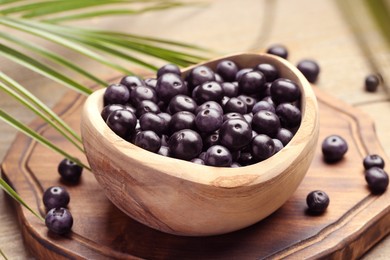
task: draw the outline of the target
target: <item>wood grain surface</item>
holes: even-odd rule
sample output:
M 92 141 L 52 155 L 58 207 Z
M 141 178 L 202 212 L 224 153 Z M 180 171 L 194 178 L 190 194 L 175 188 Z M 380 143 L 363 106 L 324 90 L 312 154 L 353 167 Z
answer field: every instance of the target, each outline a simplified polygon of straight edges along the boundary
M 377 93 L 366 93 L 363 88 L 363 81 L 366 74 L 382 71 L 390 71 L 390 54 L 387 46 L 365 12 L 358 13 L 361 34 L 366 38 L 370 53 L 364 52 L 356 37 L 350 26 L 336 1 L 318 1 L 314 4 L 309 0 L 284 1 L 232 0 L 202 1 L 205 5 L 174 9 L 167 12 L 146 13 L 138 16 L 91 20 L 86 24 L 103 29 L 115 29 L 150 36 L 155 36 L 197 44 L 208 47 L 218 52 L 216 56 L 243 51 L 263 50 L 271 43 L 284 43 L 289 49 L 289 60 L 294 63 L 303 58 L 312 58 L 318 61 L 321 67 L 321 74 L 316 86 L 324 92 L 336 97 L 368 114 L 375 123 L 375 134 L 386 154 L 390 156 L 390 122 L 388 118 L 390 111 L 389 97 L 383 83 Z M 4 197 L 4 193 L 0 191 L 0 247 L 9 259 L 28 259 L 33 258 L 22 238 L 22 230 L 17 221 L 17 215 L 11 202 Z M 0 56 L 0 66 L 2 71 L 24 85 L 46 103 L 51 106 L 61 100 L 66 90 L 60 86 L 10 62 Z M 2 108 L 22 121 L 28 123 L 34 118 L 33 114 L 20 106 L 17 102 L 0 93 Z M 75 53 L 69 52 L 45 42 L 43 44 L 65 56 L 78 61 L 83 66 L 105 78 L 111 77 L 112 71 L 85 60 L 79 60 Z M 2 123 L 0 123 L 0 158 L 3 159 L 16 135 L 16 130 Z M 387 259 L 390 254 L 390 238 L 389 236 L 364 255 L 362 259 Z M 79 76 L 68 73 L 72 78 L 83 80 Z M 356 1 L 356 5 L 363 1 Z M 83 195 L 90 196 L 87 192 Z M 324 250 L 327 245 L 322 245 Z
M 90 172 L 84 172 L 81 183 L 73 186 L 67 186 L 71 197 L 70 208 L 75 220 L 72 232 L 66 236 L 54 235 L 28 211 L 16 205 L 22 232 L 29 248 L 38 259 L 43 259 L 63 257 L 67 258 L 104 259 L 140 257 L 146 259 L 247 259 L 291 257 L 302 259 L 313 257 L 352 259 L 360 257 L 376 243 L 390 232 L 390 191 L 378 196 L 371 195 L 364 180 L 362 161 L 367 154 L 376 153 L 388 159 L 379 145 L 370 118 L 360 111 L 327 95 L 316 89 L 320 110 L 320 140 L 331 134 L 337 134 L 345 138 L 349 145 L 349 151 L 341 162 L 329 165 L 323 162 L 320 146 L 316 149 L 314 159 L 306 176 L 296 192 L 279 210 L 261 222 L 239 231 L 217 236 L 201 237 L 190 237 L 170 235 L 147 227 L 131 219 L 115 207 L 104 195 L 101 187 Z M 56 172 L 58 163 L 62 158 L 55 153 L 23 136 L 19 136 L 7 155 L 2 165 L 2 171 L 4 176 L 28 203 L 44 215 L 44 207 L 41 200 L 43 190 L 52 185 L 64 185 Z M 72 126 L 76 128 L 80 121 L 80 109 L 85 99 L 70 92 L 55 109 Z M 317 217 L 306 213 L 306 194 L 315 189 L 325 190 L 330 197 L 331 203 L 326 213 Z M 53 142 L 62 147 L 69 147 L 67 141 L 38 120 L 31 125 Z M 83 156 L 79 155 L 80 159 L 85 160 Z

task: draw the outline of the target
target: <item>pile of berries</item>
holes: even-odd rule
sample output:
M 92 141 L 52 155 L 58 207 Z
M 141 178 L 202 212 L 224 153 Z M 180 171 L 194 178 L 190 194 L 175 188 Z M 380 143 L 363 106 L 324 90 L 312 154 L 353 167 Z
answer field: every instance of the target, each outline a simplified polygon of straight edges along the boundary
M 204 65 L 197 66 L 184 76 L 176 65 L 168 64 L 161 67 L 157 72 L 157 77 L 144 79 L 134 76 L 125 76 L 116 84 L 112 84 L 107 87 L 104 94 L 104 107 L 101 114 L 110 129 L 124 139 L 146 150 L 163 155 L 206 165 L 224 167 L 238 167 L 252 164 L 265 160 L 279 151 L 292 139 L 301 122 L 301 90 L 295 81 L 280 77 L 278 69 L 272 64 L 262 63 L 250 68 L 240 68 L 234 61 L 225 59 L 219 62 L 214 70 Z

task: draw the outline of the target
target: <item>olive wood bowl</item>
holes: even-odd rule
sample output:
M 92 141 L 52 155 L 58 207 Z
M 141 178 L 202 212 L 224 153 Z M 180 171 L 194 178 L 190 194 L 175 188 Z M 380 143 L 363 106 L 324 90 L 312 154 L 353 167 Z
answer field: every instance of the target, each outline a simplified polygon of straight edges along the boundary
M 244 53 L 225 57 L 202 63 L 214 69 L 220 60 L 229 59 L 235 62 L 241 67 L 253 67 L 261 62 L 271 63 L 277 67 L 281 76 L 295 81 L 301 89 L 301 104 L 302 118 L 301 125 L 292 139 L 282 150 L 265 161 L 239 168 L 215 167 L 201 165 L 186 161 L 159 155 L 140 148 L 124 140 L 113 132 L 103 120 L 100 114 L 103 107 L 103 97 L 104 89 L 97 90 L 87 98 L 82 111 L 81 132 L 87 158 L 93 173 L 108 198 L 121 210 L 132 218 L 152 228 L 171 234 L 190 236 L 203 236 L 227 233 L 252 225 L 268 216 L 284 204 L 297 188 L 310 166 L 318 139 L 319 126 L 317 101 L 309 83 L 299 71 L 286 60 L 273 55 Z M 191 70 L 193 66 L 183 70 L 183 77 Z

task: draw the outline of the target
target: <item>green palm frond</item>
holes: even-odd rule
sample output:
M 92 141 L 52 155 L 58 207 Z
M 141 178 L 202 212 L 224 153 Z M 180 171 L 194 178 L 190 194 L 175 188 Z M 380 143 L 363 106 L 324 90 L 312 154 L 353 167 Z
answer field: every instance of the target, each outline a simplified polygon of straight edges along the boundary
M 128 68 L 137 67 L 153 71 L 157 69 L 154 61 L 174 63 L 183 67 L 206 60 L 212 51 L 186 43 L 116 31 L 101 30 L 97 28 L 83 27 L 82 20 L 98 17 L 133 15 L 154 11 L 159 11 L 195 4 L 188 2 L 160 0 L 0 0 L 0 56 L 4 57 L 6 61 L 28 69 L 56 83 L 85 95 L 92 93 L 90 85 L 94 84 L 101 87 L 108 86 L 106 80 L 95 73 L 83 67 L 79 61 L 86 61 L 126 75 L 135 74 Z M 79 150 L 83 152 L 81 137 L 48 107 L 19 83 L 0 70 L 0 90 L 7 94 L 41 118 Z M 83 164 L 80 160 L 56 145 L 36 131 L 14 118 L 0 107 L 0 119 L 31 138 L 85 168 L 89 169 L 88 165 Z M 4 180 L 0 178 L 0 187 L 41 219 L 39 215 L 32 211 Z M 77 59 L 73 59 L 44 47 L 45 45 L 58 47 L 71 53 L 77 55 Z M 70 22 L 78 19 L 78 26 L 72 26 Z M 24 40 L 26 35 L 33 39 L 28 41 Z M 71 72 L 79 76 L 77 81 Z

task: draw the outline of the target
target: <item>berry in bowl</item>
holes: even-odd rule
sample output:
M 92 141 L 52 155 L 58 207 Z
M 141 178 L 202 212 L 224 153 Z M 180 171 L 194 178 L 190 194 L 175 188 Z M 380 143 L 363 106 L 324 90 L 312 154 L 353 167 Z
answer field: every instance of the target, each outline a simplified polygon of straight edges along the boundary
M 267 217 L 284 204 L 297 188 L 304 177 L 311 163 L 317 145 L 319 128 L 317 102 L 311 86 L 300 71 L 286 60 L 275 55 L 242 53 L 217 59 L 193 66 L 181 71 L 172 64 L 161 67 L 155 77 L 142 79 L 132 76 L 123 77 L 120 82 L 96 91 L 87 98 L 82 111 L 81 129 L 86 155 L 92 171 L 107 197 L 120 209 L 130 217 L 152 228 L 171 234 L 190 236 L 202 236 L 223 234 L 247 227 Z

